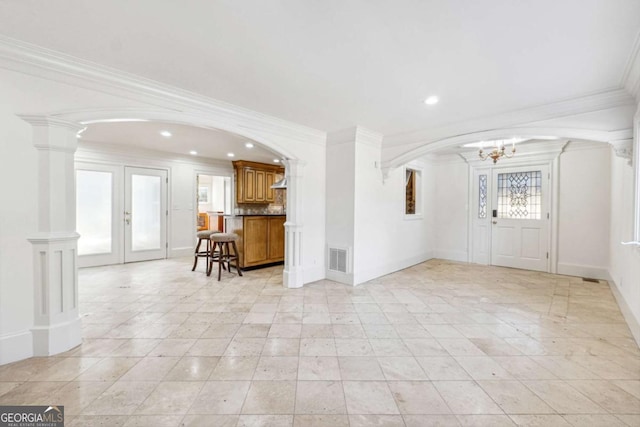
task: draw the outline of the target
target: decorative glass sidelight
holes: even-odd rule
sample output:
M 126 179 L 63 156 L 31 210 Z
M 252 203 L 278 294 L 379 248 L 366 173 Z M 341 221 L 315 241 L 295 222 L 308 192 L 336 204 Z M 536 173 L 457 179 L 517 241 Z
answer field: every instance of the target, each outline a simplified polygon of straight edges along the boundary
M 483 219 L 487 217 L 487 174 L 483 174 L 479 176 L 479 189 L 478 212 L 478 218 Z
M 542 216 L 542 176 L 541 171 L 531 171 L 527 172 L 502 173 L 498 175 L 497 196 L 498 194 L 498 218 L 517 219 L 534 219 L 539 220 Z

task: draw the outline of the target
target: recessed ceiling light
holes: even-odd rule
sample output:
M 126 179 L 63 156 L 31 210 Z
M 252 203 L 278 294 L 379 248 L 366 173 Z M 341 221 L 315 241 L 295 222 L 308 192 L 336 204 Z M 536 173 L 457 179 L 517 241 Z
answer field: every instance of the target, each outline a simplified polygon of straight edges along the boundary
M 160 130 L 160 134 L 164 137 L 168 137 L 167 138 L 172 136 L 172 133 L 166 130 L 162 130 L 161 132 Z
M 248 148 L 253 148 L 254 146 L 254 144 L 250 142 L 246 142 L 248 143 L 245 143 L 245 147 Z
M 234 157 L 235 155 L 235 154 L 231 152 L 226 154 L 228 155 L 226 156 L 230 157 Z
M 273 162 L 276 163 L 280 163 L 280 160 L 278 159 L 274 159 Z
M 438 103 L 439 102 L 439 98 L 437 96 L 433 95 L 428 97 L 427 97 L 424 102 L 425 104 L 430 105 L 434 105 Z
M 192 150 L 188 153 L 192 155 L 197 155 L 198 153 L 197 151 L 193 150 Z

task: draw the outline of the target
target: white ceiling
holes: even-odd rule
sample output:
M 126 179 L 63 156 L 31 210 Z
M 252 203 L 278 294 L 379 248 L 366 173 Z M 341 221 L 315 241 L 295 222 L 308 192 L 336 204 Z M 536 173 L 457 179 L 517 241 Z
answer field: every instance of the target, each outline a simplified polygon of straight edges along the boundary
M 98 123 L 90 124 L 82 134 L 80 141 L 114 144 L 140 147 L 146 149 L 189 156 L 192 149 L 198 153 L 196 158 L 209 158 L 225 160 L 246 160 L 267 163 L 274 163 L 273 159 L 281 157 L 256 142 L 225 132 L 175 124 L 155 122 L 119 122 L 117 123 Z M 165 129 L 171 133 L 171 137 L 164 137 L 159 133 Z M 248 142 L 254 143 L 254 148 L 248 148 L 244 145 Z M 228 157 L 226 153 L 234 153 L 235 157 Z
M 21 0 L 0 2 L 0 33 L 288 120 L 330 132 L 358 124 L 387 135 L 430 128 L 620 87 L 622 75 L 640 26 L 640 0 L 492 0 L 480 1 L 458 0 L 437 1 L 417 0 L 386 1 L 380 0 L 260 0 L 228 1 L 194 0 L 188 2 L 111 0 L 102 2 Z M 430 94 L 438 94 L 442 101 L 434 107 L 424 106 L 423 99 Z

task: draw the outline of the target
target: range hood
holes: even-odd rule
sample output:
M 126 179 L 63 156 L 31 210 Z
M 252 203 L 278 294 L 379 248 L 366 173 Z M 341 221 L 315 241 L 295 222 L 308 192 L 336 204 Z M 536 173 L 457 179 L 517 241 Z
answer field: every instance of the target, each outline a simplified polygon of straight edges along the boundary
M 287 182 L 286 177 L 278 181 L 273 184 L 270 188 L 275 189 L 286 189 L 287 187 Z

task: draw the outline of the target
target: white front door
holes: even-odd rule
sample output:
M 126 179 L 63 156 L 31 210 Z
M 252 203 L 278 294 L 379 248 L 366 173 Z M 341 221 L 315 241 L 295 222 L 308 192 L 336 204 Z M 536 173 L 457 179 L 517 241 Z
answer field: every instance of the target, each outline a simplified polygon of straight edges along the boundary
M 131 262 L 165 258 L 167 254 L 167 170 L 125 167 L 124 239 L 124 262 Z
M 546 166 L 527 167 L 502 169 L 493 169 L 492 189 L 491 234 L 491 265 L 542 271 L 549 271 L 549 172 Z

